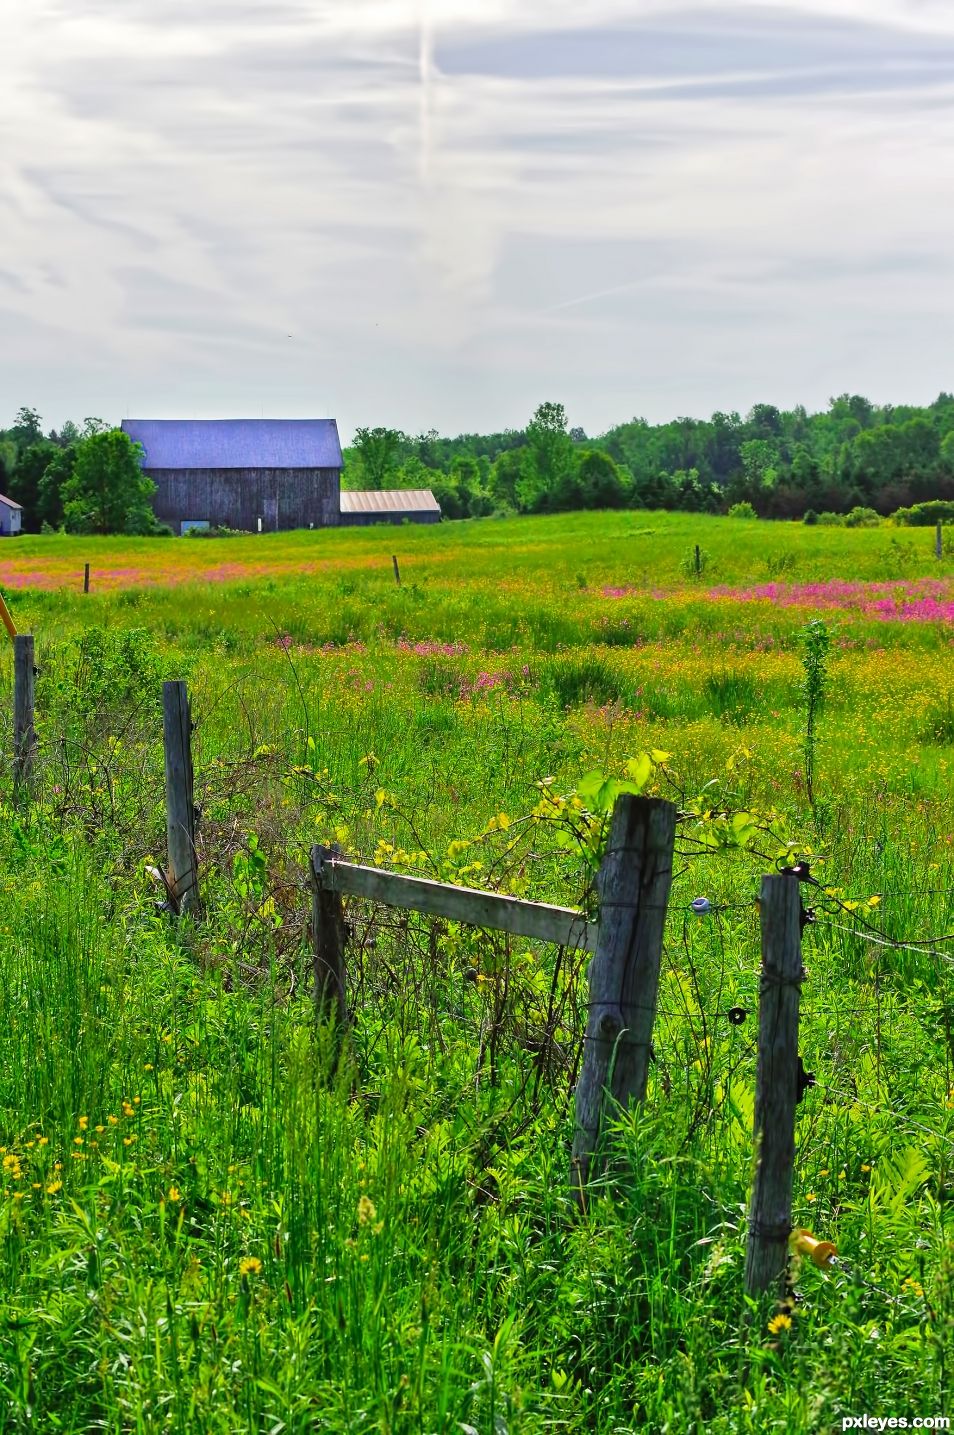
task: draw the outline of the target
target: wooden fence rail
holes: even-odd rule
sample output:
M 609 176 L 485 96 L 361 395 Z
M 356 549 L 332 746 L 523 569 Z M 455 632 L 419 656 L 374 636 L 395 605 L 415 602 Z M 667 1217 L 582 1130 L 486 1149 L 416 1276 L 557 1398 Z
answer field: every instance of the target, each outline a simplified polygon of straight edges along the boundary
M 596 948 L 597 927 L 576 910 L 538 903 L 496 893 L 454 886 L 427 879 L 411 877 L 343 860 L 328 849 L 315 847 L 312 854 L 312 871 L 315 887 L 320 891 L 361 897 L 388 906 L 411 910 L 491 930 L 498 930 L 563 946 L 593 952 Z

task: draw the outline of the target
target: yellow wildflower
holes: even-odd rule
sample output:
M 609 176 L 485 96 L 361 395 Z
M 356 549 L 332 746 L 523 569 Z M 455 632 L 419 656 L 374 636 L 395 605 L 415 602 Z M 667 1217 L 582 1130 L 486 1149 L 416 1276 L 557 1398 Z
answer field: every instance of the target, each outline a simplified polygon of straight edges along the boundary
M 168 1200 L 173 1203 L 178 1203 L 181 1199 L 181 1194 L 179 1190 L 176 1186 L 170 1186 L 168 1193 Z
M 46 1190 L 46 1194 L 50 1195 L 54 1195 L 62 1189 L 62 1181 L 56 1180 L 47 1185 Z
M 357 1213 L 359 1223 L 363 1225 L 373 1222 L 376 1218 L 377 1213 L 373 1201 L 366 1195 L 362 1195 L 359 1200 Z
M 791 1318 L 788 1314 L 780 1313 L 770 1319 L 768 1323 L 768 1330 L 770 1334 L 776 1335 L 783 1331 L 791 1328 L 792 1324 Z
M 239 1267 L 240 1275 L 244 1277 L 260 1274 L 262 1269 L 262 1263 L 260 1259 L 256 1257 L 245 1257 L 240 1260 Z
M 88 1127 L 88 1117 L 84 1115 L 78 1118 L 78 1123 L 80 1131 L 85 1131 Z

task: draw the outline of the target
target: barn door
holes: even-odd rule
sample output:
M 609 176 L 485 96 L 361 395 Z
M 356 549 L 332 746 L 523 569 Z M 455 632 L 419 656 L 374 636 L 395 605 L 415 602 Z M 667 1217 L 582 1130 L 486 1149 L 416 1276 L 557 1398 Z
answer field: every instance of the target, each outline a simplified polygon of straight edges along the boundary
M 267 530 L 274 530 L 278 528 L 278 497 L 264 497 L 264 528 Z

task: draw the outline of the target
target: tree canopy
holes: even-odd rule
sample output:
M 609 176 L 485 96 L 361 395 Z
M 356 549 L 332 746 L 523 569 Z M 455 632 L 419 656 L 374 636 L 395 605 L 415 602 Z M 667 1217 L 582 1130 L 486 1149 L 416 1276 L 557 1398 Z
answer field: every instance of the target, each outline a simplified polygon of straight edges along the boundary
M 683 416 L 655 425 L 637 416 L 593 438 L 571 423 L 562 403 L 540 403 L 524 429 L 446 437 L 433 429 L 415 436 L 384 426 L 357 428 L 353 445 L 345 451 L 344 488 L 432 488 L 447 517 L 472 517 L 494 512 L 536 512 L 626 506 L 720 513 L 747 503 L 758 516 L 769 518 L 840 515 L 863 509 L 883 516 L 929 503 L 954 501 L 954 394 L 943 393 L 929 406 L 877 405 L 862 395 L 837 395 L 818 413 L 759 402 L 747 414 L 715 412 L 706 420 Z M 44 436 L 41 416 L 25 405 L 0 435 L 0 482 L 3 491 L 23 505 L 24 530 L 90 524 L 97 531 L 145 531 L 149 480 L 142 477 L 125 436 L 95 418 L 69 422 Z

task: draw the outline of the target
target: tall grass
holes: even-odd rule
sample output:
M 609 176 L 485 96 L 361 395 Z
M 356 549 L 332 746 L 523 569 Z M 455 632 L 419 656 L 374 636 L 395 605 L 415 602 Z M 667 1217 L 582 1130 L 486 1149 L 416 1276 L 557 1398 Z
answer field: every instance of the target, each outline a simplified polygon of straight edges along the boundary
M 940 715 L 951 701 L 950 634 L 942 624 L 883 624 L 854 611 L 838 615 L 828 700 L 817 735 L 814 814 L 801 767 L 799 610 L 710 598 L 677 570 L 688 544 L 704 543 L 722 582 L 761 582 L 769 558 L 800 577 L 878 577 L 884 533 L 762 526 L 748 557 L 736 521 L 592 516 L 401 534 L 403 589 L 377 568 L 396 535 L 355 534 L 160 545 L 23 545 L 15 561 L 66 571 L 81 558 L 144 570 L 160 547 L 168 565 L 272 564 L 227 583 L 95 592 L 14 591 L 15 615 L 38 636 L 41 770 L 30 806 L 0 789 L 0 1161 L 0 1430 L 453 1432 L 827 1430 L 850 1414 L 944 1414 L 954 1327 L 951 1191 L 954 1120 L 953 948 L 923 940 L 954 931 L 952 753 Z M 681 856 L 674 881 L 648 1103 L 621 1118 L 582 1217 L 568 1198 L 573 1086 L 585 1016 L 584 963 L 549 949 L 353 905 L 348 914 L 352 1035 L 338 1065 L 310 1004 L 305 862 L 310 843 L 335 840 L 366 858 L 569 904 L 585 900 L 584 864 L 525 822 L 545 778 L 555 793 L 657 746 L 688 806 L 756 810 L 818 854 L 815 923 L 806 930 L 801 1055 L 817 1080 L 799 1108 L 795 1220 L 838 1244 L 838 1267 L 797 1271 L 799 1303 L 790 1329 L 743 1295 L 760 935 L 753 897 L 779 849 Z M 164 855 L 159 682 L 186 675 L 193 697 L 204 911 L 194 924 L 173 922 L 147 870 Z M 700 919 L 689 904 L 703 893 L 716 910 Z M 934 570 L 909 556 L 913 579 Z

